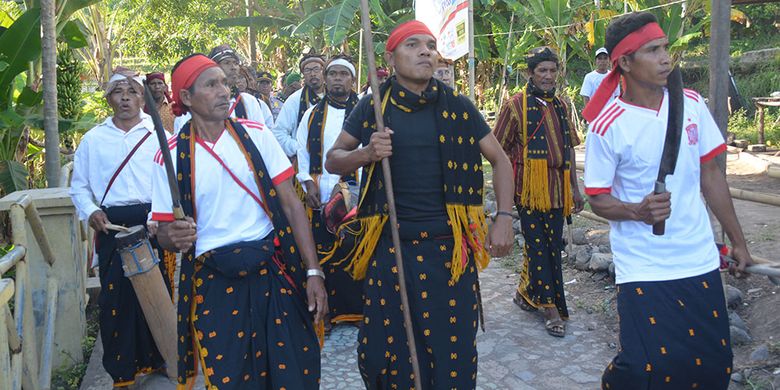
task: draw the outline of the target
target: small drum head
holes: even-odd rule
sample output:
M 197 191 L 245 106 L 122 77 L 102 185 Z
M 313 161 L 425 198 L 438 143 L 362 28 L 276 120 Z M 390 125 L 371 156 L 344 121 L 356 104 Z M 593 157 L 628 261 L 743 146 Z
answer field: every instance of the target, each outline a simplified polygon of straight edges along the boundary
M 143 225 L 138 225 L 130 227 L 128 231 L 119 232 L 114 236 L 117 241 L 117 246 L 120 248 L 132 246 L 143 240 L 148 239 L 147 233 Z

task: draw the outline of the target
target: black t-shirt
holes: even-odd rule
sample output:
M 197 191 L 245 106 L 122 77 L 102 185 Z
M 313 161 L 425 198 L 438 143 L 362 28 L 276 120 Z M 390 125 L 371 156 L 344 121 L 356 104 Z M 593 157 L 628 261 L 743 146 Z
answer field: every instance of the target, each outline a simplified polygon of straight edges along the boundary
M 438 140 L 439 134 L 435 125 L 435 104 L 430 104 L 418 111 L 408 113 L 388 103 L 389 117 L 387 127 L 393 130 L 392 140 L 393 154 L 390 160 L 397 216 L 399 220 L 412 221 L 423 221 L 447 217 L 443 187 L 442 158 Z M 370 95 L 362 98 L 345 121 L 344 129 L 347 133 L 360 140 L 365 145 L 369 142 L 373 129 L 363 127 L 364 123 L 374 116 Z M 466 105 L 469 111 L 469 117 L 477 121 L 475 138 L 479 140 L 492 131 L 470 100 Z

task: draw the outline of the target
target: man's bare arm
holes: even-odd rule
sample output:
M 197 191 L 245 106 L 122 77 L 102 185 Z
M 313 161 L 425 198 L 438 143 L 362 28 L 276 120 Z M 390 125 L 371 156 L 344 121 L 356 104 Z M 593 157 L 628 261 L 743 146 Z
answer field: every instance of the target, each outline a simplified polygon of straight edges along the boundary
M 599 194 L 590 196 L 589 203 L 594 213 L 611 221 L 641 221 L 649 225 L 668 219 L 671 213 L 671 193 L 666 192 L 661 194 L 649 194 L 639 203 L 630 203 L 621 201 L 610 194 Z
M 706 162 L 701 165 L 701 185 L 703 194 L 710 208 L 720 223 L 724 231 L 728 237 L 733 247 L 733 256 L 739 262 L 738 266 L 738 270 L 743 271 L 746 266 L 752 264 L 752 259 L 747 249 L 746 242 L 734 208 L 732 199 L 730 195 L 727 182 L 725 176 L 714 159 Z
M 493 134 L 489 133 L 479 141 L 480 151 L 490 163 L 493 169 L 493 183 L 498 211 L 510 212 L 513 206 L 514 179 L 512 167 L 506 154 Z M 488 250 L 492 256 L 497 257 L 504 256 L 510 252 L 514 243 L 513 236 L 512 217 L 504 215 L 497 215 L 496 219 L 490 229 L 487 239 Z
M 369 144 L 364 147 L 359 147 L 361 141 L 344 131 L 340 133 L 332 148 L 327 153 L 325 167 L 327 171 L 335 174 L 344 175 L 354 172 L 358 169 L 371 163 L 392 155 L 391 135 L 394 133 L 387 127 L 385 132 L 376 132 L 372 134 Z

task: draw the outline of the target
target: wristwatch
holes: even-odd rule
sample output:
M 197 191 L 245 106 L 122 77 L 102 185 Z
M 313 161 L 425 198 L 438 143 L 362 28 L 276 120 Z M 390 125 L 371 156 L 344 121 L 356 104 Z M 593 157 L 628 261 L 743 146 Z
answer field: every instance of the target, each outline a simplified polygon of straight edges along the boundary
M 307 269 L 306 276 L 307 274 L 307 278 L 309 277 L 316 276 L 320 277 L 324 280 L 326 279 L 325 274 L 321 269 L 317 269 L 313 268 L 311 269 Z

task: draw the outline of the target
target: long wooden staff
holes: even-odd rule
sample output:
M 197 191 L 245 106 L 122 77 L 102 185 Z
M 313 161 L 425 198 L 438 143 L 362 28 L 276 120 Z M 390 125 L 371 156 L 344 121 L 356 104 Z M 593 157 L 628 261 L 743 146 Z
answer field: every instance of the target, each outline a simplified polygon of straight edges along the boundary
M 405 331 L 407 338 L 414 378 L 415 389 L 422 390 L 420 371 L 412 322 L 406 285 L 397 220 L 389 159 L 384 157 L 381 162 L 388 207 L 389 219 L 399 282 L 399 291 L 401 300 Z M 361 18 L 368 70 L 368 75 L 373 96 L 373 102 L 377 131 L 382 132 L 386 131 L 383 120 L 383 115 L 380 100 L 380 92 L 378 79 L 376 73 L 376 65 L 369 12 L 368 0 L 361 0 Z

